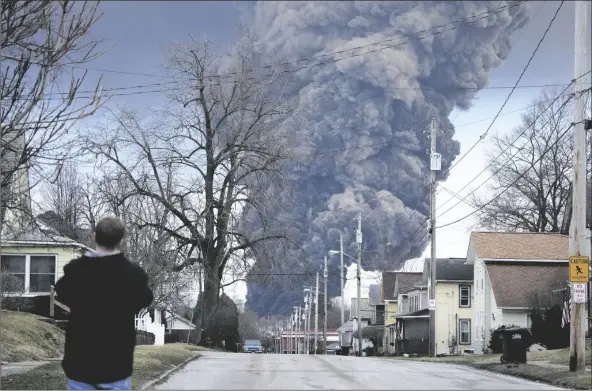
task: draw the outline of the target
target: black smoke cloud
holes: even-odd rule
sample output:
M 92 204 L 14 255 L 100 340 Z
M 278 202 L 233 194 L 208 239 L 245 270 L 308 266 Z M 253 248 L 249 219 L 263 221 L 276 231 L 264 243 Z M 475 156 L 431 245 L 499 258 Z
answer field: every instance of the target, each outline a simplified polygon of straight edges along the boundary
M 419 256 L 425 248 L 427 236 L 414 248 L 426 228 L 417 229 L 425 220 L 429 210 L 427 191 L 429 140 L 424 132 L 429 130 L 431 118 L 435 116 L 440 132 L 436 148 L 442 155 L 442 173 L 459 154 L 460 144 L 453 139 L 454 129 L 448 118 L 454 107 L 468 109 L 479 89 L 486 86 L 491 73 L 507 56 L 511 48 L 511 35 L 528 23 L 528 5 L 496 1 L 478 2 L 356 2 L 257 2 L 249 12 L 250 24 L 257 36 L 255 48 L 260 59 L 280 56 L 289 61 L 331 53 L 390 39 L 387 43 L 298 63 L 299 66 L 345 57 L 386 46 L 393 46 L 373 53 L 296 71 L 290 95 L 298 100 L 299 120 L 286 123 L 283 131 L 297 135 L 299 160 L 285 168 L 285 187 L 269 187 L 267 195 L 283 206 L 267 210 L 267 218 L 288 227 L 292 241 L 302 249 L 282 247 L 276 243 L 262 247 L 273 261 L 259 258 L 248 279 L 247 305 L 259 314 L 286 314 L 302 301 L 303 284 L 312 284 L 328 250 L 338 248 L 339 232 L 344 234 L 346 252 L 355 256 L 355 217 L 359 211 L 363 216 L 363 269 L 368 270 L 391 270 L 407 259 Z M 448 29 L 456 21 L 499 8 L 503 10 L 470 24 L 423 39 L 417 39 L 429 33 L 418 33 L 444 24 Z M 339 291 L 338 255 L 330 258 L 329 296 L 337 296 Z M 242 224 L 254 230 L 254 211 L 246 210 Z M 268 271 L 293 275 L 262 280 L 257 276 Z

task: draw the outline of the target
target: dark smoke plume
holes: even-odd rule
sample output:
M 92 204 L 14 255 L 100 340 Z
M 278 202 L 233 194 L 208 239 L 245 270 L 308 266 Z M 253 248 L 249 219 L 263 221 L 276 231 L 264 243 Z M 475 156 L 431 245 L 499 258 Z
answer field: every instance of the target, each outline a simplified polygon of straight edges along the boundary
M 428 215 L 428 156 L 429 140 L 424 132 L 429 130 L 431 118 L 435 116 L 440 132 L 436 149 L 442 154 L 442 171 L 448 169 L 459 153 L 459 143 L 453 139 L 454 129 L 448 117 L 454 108 L 468 109 L 479 90 L 487 85 L 490 74 L 507 56 L 511 47 L 511 35 L 527 24 L 529 12 L 527 4 L 494 1 L 348 2 L 257 2 L 250 11 L 250 24 L 257 35 L 255 50 L 261 59 L 280 57 L 302 68 L 294 74 L 295 84 L 289 93 L 298 101 L 300 117 L 286 125 L 283 131 L 297 135 L 300 145 L 293 145 L 300 158 L 285 169 L 285 187 L 271 187 L 268 196 L 282 205 L 268 211 L 268 219 L 288 226 L 291 238 L 301 249 L 272 244 L 265 247 L 268 258 L 258 260 L 248 279 L 247 305 L 259 314 L 286 314 L 302 301 L 303 284 L 312 285 L 328 250 L 338 248 L 339 232 L 344 233 L 346 253 L 355 255 L 355 217 L 359 211 L 363 216 L 363 269 L 368 270 L 392 270 L 408 259 L 419 256 L 426 246 L 427 236 L 414 248 L 427 226 L 420 227 Z M 339 293 L 338 255 L 330 258 L 329 296 Z M 386 43 L 302 62 L 297 60 L 366 45 L 389 39 Z M 315 67 L 302 67 L 386 47 L 391 48 Z M 293 273 L 289 276 L 262 279 L 256 276 L 269 271 L 276 273 Z M 252 211 L 246 211 L 242 224 L 253 224 Z M 420 39 L 451 27 L 460 19 L 456 29 Z

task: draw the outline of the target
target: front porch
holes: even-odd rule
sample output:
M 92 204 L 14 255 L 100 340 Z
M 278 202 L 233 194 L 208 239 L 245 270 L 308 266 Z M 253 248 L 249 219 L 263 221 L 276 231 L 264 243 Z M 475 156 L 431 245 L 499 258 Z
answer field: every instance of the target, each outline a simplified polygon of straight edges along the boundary
M 395 331 L 396 335 L 395 346 L 396 355 L 408 354 L 429 355 L 429 309 L 422 309 L 422 310 L 396 315 Z

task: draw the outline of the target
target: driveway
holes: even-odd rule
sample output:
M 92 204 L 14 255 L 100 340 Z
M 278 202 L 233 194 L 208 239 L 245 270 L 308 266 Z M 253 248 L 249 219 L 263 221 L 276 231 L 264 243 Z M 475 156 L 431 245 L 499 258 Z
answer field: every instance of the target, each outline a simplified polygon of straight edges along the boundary
M 199 359 L 190 363 L 156 388 L 164 390 L 229 389 L 266 389 L 270 390 L 293 389 L 319 390 L 326 389 L 382 389 L 386 390 L 407 389 L 423 389 L 510 390 L 561 389 L 542 384 L 458 365 L 383 359 L 334 356 L 256 354 L 246 354 L 206 352 Z

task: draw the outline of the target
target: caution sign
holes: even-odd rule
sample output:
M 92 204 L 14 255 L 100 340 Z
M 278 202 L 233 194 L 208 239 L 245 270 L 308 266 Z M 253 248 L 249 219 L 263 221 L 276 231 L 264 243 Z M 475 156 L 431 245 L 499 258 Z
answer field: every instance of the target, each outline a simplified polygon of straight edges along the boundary
M 571 256 L 569 262 L 569 274 L 570 282 L 577 283 L 585 283 L 589 282 L 589 258 L 584 256 Z

